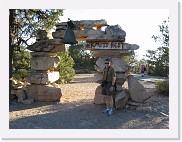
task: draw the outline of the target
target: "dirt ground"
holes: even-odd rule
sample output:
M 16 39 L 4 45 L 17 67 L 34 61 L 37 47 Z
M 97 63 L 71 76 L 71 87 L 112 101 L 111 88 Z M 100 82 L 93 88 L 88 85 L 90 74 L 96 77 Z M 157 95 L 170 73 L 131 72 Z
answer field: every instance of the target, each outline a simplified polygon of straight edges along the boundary
M 63 95 L 60 102 L 35 102 L 29 105 L 24 104 L 15 102 L 11 102 L 10 105 L 9 119 L 10 123 L 9 125 L 10 129 L 169 129 L 169 98 L 155 93 L 155 84 L 151 82 L 144 81 L 140 81 L 144 86 L 149 93 L 153 96 L 142 105 L 146 108 L 150 108 L 148 111 L 147 109 L 143 110 L 127 109 L 124 108 L 120 110 L 115 110 L 113 115 L 109 117 L 101 111 L 105 109 L 105 105 L 95 105 L 93 101 L 94 100 L 95 90 L 99 84 L 94 82 L 93 74 L 77 74 L 71 83 L 67 84 L 61 84 L 60 86 L 62 90 Z

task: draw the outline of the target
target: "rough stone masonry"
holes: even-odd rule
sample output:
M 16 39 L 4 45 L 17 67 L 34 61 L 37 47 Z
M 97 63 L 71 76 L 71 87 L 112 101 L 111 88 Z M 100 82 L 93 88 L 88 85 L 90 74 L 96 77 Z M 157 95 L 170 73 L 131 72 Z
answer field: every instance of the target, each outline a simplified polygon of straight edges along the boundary
M 126 56 L 133 55 L 135 50 L 139 49 L 139 45 L 135 44 L 126 43 L 125 40 L 126 36 L 126 32 L 122 29 L 120 25 L 108 25 L 106 20 L 100 19 L 102 20 L 89 20 L 73 21 L 75 26 L 74 33 L 77 41 L 85 41 L 85 50 L 91 50 L 91 52 L 94 57 L 99 57 L 95 64 L 95 68 L 97 72 L 95 74 L 96 82 L 101 83 L 102 79 L 102 75 L 104 67 L 104 62 L 106 58 L 111 58 L 112 66 L 115 70 L 117 75 L 116 78 L 117 92 L 115 95 L 115 103 L 118 109 L 124 107 L 129 99 L 135 102 L 141 103 L 149 97 L 144 89 L 136 79 L 128 76 L 127 71 L 129 70 L 129 66 L 123 57 Z M 65 52 L 65 46 L 62 42 L 67 29 L 67 22 L 63 22 L 56 25 L 56 31 L 52 33 L 53 39 L 48 38 L 48 34 L 43 30 L 38 33 L 37 40 L 34 44 L 27 48 L 32 51 L 31 53 L 32 57 L 31 64 L 31 69 L 32 71 L 29 76 L 28 81 L 32 84 L 27 87 L 28 92 L 30 98 L 34 98 L 36 102 L 37 101 L 58 101 L 61 97 L 61 88 L 57 88 L 50 85 L 49 83 L 58 80 L 59 76 L 59 72 L 54 72 L 53 69 L 59 64 L 59 60 L 55 53 L 60 51 Z M 104 104 L 103 96 L 101 94 L 101 87 L 99 84 L 95 92 L 94 104 Z M 128 78 L 129 89 L 127 90 L 121 87 Z M 132 88 L 136 85 L 140 86 L 137 90 Z M 141 96 L 141 92 L 143 92 Z
M 91 52 L 94 57 L 99 57 L 95 64 L 95 68 L 97 72 L 95 74 L 95 78 L 97 83 L 101 83 L 102 79 L 102 75 L 104 67 L 105 67 L 104 62 L 106 58 L 110 58 L 112 62 L 112 66 L 115 70 L 117 75 L 116 78 L 117 92 L 115 95 L 115 103 L 117 108 L 121 108 L 124 107 L 129 99 L 133 101 L 141 103 L 145 100 L 150 97 L 147 93 L 142 85 L 138 81 L 138 80 L 131 76 L 130 77 L 126 74 L 129 69 L 129 66 L 123 57 L 126 56 L 133 55 L 135 50 L 139 49 L 139 45 L 135 44 L 126 43 L 125 40 L 126 36 L 126 32 L 122 29 L 120 25 L 108 25 L 106 20 L 100 19 L 102 20 L 89 20 L 73 21 L 75 26 L 74 33 L 77 41 L 86 41 L 85 46 L 85 50 L 91 50 Z M 56 25 L 56 31 L 52 33 L 53 37 L 56 39 L 63 39 L 67 28 L 66 27 L 67 25 L 65 21 Z M 101 94 L 101 87 L 100 85 L 96 88 L 94 102 L 96 104 L 104 104 L 104 98 Z M 127 79 L 129 88 L 128 90 L 122 88 L 122 86 Z M 140 86 L 138 89 L 133 86 Z

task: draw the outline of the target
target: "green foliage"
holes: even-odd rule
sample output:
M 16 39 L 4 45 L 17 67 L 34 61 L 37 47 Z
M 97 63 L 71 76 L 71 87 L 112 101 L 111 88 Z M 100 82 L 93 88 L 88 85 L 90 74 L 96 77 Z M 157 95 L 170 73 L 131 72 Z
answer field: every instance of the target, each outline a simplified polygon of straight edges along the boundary
M 156 42 L 160 42 L 163 47 L 169 47 L 169 18 L 168 16 L 168 20 L 164 20 L 162 24 L 163 25 L 158 25 L 160 29 L 161 35 L 156 35 L 158 36 L 154 35 L 152 37 L 155 41 Z
M 141 73 L 141 65 L 147 65 L 146 60 L 144 59 L 139 59 L 141 60 L 136 60 L 134 66 L 133 72 L 139 74 Z
M 127 72 L 131 72 L 136 73 L 135 70 L 136 72 L 135 68 L 136 70 L 137 60 L 135 59 L 135 55 L 131 55 L 129 56 L 125 56 L 123 57 L 124 61 L 128 62 L 127 63 L 130 67 L 129 71 Z
M 25 48 L 32 43 L 29 42 L 35 40 L 35 37 L 38 30 L 51 30 L 59 20 L 61 18 L 59 17 L 63 15 L 63 10 L 61 9 L 58 10 L 52 9 L 9 9 L 9 68 L 10 72 L 9 75 L 10 79 L 12 77 L 20 79 L 26 77 L 25 70 L 24 70 L 22 74 L 22 70 L 19 69 L 29 69 L 29 56 L 28 52 L 26 52 L 22 53 L 22 46 Z
M 58 81 L 58 83 L 69 83 L 73 78 L 75 74 L 75 70 L 73 69 L 74 61 L 71 56 L 70 57 L 67 51 L 63 52 L 58 53 L 58 55 L 60 58 L 60 62 L 57 68 L 56 67 L 57 72 L 58 70 L 60 74 L 60 77 Z
M 93 72 L 89 69 L 86 69 L 82 68 L 84 69 L 77 69 L 76 72 L 78 74 L 85 74 L 83 73 L 88 74 L 92 73 Z
M 149 67 L 149 74 L 153 75 L 164 76 L 168 76 L 169 74 L 169 48 L 165 47 L 160 47 L 156 50 L 147 50 L 148 54 L 147 52 L 146 56 L 148 59 L 147 58 L 147 63 Z
M 168 80 L 166 81 L 160 81 L 156 82 L 156 89 L 157 93 L 162 94 L 168 96 L 169 96 L 169 81 Z
M 27 72 L 30 70 L 30 61 L 31 57 L 30 52 L 26 51 L 24 47 L 20 46 L 20 50 L 19 51 L 15 51 L 13 55 L 13 68 L 12 77 L 16 80 L 21 81 L 25 81 L 28 74 Z
M 20 70 L 13 71 L 13 77 L 12 78 L 17 81 L 22 81 L 22 82 L 26 81 L 26 77 L 28 76 L 28 71 L 23 69 L 18 69 Z
M 17 9 L 9 11 L 13 11 L 15 14 L 14 20 L 10 19 L 10 23 L 11 21 L 13 24 L 12 26 L 17 30 L 14 30 L 12 34 L 14 38 L 14 40 L 13 40 L 15 48 L 19 48 L 20 45 L 28 45 L 28 41 L 36 36 L 36 33 L 39 29 L 44 30 L 49 30 L 53 28 L 59 20 L 59 16 L 62 16 L 63 12 L 63 10 L 48 9 L 42 10 L 44 9 Z
M 168 30 L 169 18 L 168 21 L 163 21 L 162 25 L 159 25 L 160 30 L 161 34 L 161 35 L 154 36 L 153 34 L 152 38 L 156 41 L 154 42 L 160 42 L 162 46 L 162 47 L 157 48 L 157 50 L 147 50 L 147 54 L 145 55 L 147 58 L 147 62 L 149 69 L 149 74 L 153 75 L 164 76 L 168 76 L 169 74 L 169 28 Z
M 29 70 L 30 68 L 30 61 L 31 57 L 30 52 L 25 49 L 24 47 L 20 46 L 20 50 L 19 51 L 15 51 L 13 55 L 13 70 L 15 71 L 20 69 L 24 69 Z
M 136 55 L 131 55 L 129 56 L 125 56 L 123 57 L 126 62 L 130 65 L 134 65 L 139 61 L 136 59 Z
M 78 44 L 73 46 L 73 45 L 69 47 L 69 53 L 71 57 L 72 57 L 75 63 L 74 68 L 75 69 L 77 73 L 90 73 L 93 69 L 94 71 L 94 65 L 96 61 L 96 60 L 97 59 L 92 56 L 90 51 L 88 51 L 84 50 L 84 47 L 82 43 L 78 43 Z

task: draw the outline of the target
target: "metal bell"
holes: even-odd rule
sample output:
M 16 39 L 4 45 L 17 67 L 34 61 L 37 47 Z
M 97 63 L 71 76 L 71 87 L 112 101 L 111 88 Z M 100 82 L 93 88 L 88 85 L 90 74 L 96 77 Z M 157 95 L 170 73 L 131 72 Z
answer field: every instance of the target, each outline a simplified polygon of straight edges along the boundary
M 78 43 L 76 40 L 74 33 L 71 29 L 68 29 L 65 34 L 64 39 L 63 37 L 62 43 L 67 44 L 74 44 Z

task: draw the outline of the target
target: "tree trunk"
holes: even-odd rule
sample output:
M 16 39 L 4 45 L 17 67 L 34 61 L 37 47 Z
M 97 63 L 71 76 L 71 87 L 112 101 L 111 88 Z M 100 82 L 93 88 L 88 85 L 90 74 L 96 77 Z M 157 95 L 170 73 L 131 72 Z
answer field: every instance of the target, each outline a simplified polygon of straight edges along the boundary
M 16 10 L 14 9 L 10 9 L 9 12 L 9 95 L 11 95 L 12 82 L 11 77 L 12 79 L 12 73 L 13 63 L 13 59 L 14 43 L 14 39 L 16 31 L 15 30 L 15 21 L 16 23 L 15 19 L 16 15 Z

